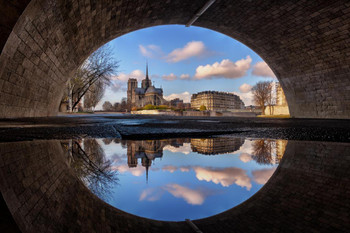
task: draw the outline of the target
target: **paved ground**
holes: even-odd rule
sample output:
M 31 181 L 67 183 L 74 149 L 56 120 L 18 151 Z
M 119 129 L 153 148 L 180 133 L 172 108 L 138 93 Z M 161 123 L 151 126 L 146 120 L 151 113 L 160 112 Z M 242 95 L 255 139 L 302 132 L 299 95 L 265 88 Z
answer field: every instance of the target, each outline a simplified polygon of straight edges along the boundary
M 82 137 L 121 137 L 125 139 L 172 137 L 186 136 L 203 137 L 218 134 L 234 134 L 247 137 L 276 138 L 294 140 L 328 141 L 339 142 L 350 142 L 350 120 L 295 119 L 250 118 L 234 117 L 189 117 L 132 115 L 126 114 L 96 114 L 76 116 L 78 115 L 40 118 L 6 119 L 0 120 L 0 142 L 19 141 L 37 139 L 60 139 Z

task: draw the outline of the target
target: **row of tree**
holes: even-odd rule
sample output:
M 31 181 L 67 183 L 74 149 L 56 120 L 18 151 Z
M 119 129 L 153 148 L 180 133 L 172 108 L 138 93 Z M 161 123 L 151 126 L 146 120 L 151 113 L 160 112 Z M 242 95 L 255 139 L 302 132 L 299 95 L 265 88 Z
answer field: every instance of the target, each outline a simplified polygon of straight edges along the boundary
M 123 112 L 130 111 L 130 107 L 127 102 L 126 98 L 123 98 L 121 102 L 117 102 L 113 104 L 109 101 L 105 101 L 102 106 L 103 110 L 109 112 Z

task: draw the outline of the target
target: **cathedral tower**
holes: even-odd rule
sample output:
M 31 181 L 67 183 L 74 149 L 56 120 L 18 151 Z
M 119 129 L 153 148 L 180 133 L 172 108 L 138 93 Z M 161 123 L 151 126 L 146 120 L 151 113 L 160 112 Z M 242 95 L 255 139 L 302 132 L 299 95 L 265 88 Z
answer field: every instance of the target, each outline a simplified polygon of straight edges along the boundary
M 127 98 L 127 103 L 129 104 L 133 104 L 135 101 L 135 89 L 137 88 L 138 84 L 137 79 L 129 79 L 128 81 Z

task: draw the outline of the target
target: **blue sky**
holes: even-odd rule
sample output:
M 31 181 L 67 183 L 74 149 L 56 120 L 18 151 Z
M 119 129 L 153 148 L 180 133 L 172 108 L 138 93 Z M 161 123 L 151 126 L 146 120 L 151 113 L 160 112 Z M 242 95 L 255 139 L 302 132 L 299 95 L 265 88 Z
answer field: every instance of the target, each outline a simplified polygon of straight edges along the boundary
M 145 66 L 147 59 L 149 64 L 149 74 L 155 86 L 163 88 L 165 98 L 169 100 L 178 96 L 188 102 L 192 94 L 202 91 L 211 90 L 232 92 L 240 96 L 247 106 L 251 104 L 251 96 L 250 89 L 256 82 L 264 80 L 274 80 L 274 74 L 262 59 L 254 52 L 245 45 L 223 34 L 208 29 L 192 26 L 188 28 L 182 25 L 167 25 L 148 28 L 129 33 L 115 39 L 108 43 L 113 51 L 116 59 L 120 61 L 118 76 L 114 77 L 112 86 L 107 89 L 104 97 L 96 109 L 100 109 L 104 101 L 120 102 L 121 98 L 126 96 L 127 79 L 131 77 L 140 80 L 145 76 Z

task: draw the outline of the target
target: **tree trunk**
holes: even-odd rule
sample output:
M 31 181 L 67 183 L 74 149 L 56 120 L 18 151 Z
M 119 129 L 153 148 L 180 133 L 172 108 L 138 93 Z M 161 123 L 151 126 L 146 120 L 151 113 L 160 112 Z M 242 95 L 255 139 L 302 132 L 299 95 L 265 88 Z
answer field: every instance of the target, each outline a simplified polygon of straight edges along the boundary
M 73 103 L 72 98 L 72 85 L 70 80 L 69 79 L 68 86 L 68 112 L 72 113 L 73 109 L 72 108 Z

